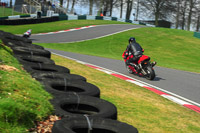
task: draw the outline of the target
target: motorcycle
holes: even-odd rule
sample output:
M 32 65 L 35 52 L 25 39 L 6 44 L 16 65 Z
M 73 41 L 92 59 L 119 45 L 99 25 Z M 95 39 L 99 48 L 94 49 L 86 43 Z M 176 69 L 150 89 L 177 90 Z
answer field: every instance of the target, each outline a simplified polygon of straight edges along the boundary
M 31 35 L 31 30 L 27 30 L 29 31 L 26 31 L 23 35 L 24 38 L 29 38 Z
M 156 65 L 156 62 L 152 62 L 150 61 L 150 57 L 145 55 L 143 55 L 141 51 L 137 51 L 135 54 L 135 56 L 138 56 L 139 58 L 137 62 L 137 64 L 133 62 L 131 62 L 128 66 L 126 63 L 127 60 L 133 57 L 134 56 L 130 53 L 127 53 L 126 49 L 123 54 L 122 55 L 122 56 L 124 59 L 126 67 L 128 72 L 132 74 L 137 74 L 144 77 L 149 80 L 153 80 L 155 77 L 155 72 L 153 67 Z
M 25 38 L 29 38 L 29 35 L 24 34 L 23 37 Z

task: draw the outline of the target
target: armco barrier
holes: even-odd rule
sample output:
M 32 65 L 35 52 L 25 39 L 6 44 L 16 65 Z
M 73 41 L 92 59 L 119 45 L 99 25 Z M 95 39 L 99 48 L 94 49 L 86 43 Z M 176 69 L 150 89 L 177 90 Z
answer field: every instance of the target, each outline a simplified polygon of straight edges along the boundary
M 78 15 L 68 15 L 68 20 L 78 20 Z
M 132 21 L 130 20 L 125 20 L 125 22 L 132 23 Z
M 58 16 L 54 16 L 54 17 L 37 18 L 24 18 L 14 19 L 10 19 L 0 20 L 0 24 L 3 25 L 18 25 L 31 24 L 42 23 L 46 22 L 50 22 L 59 21 L 59 17 Z
M 79 17 L 78 15 L 78 20 L 86 20 L 86 15 L 80 15 Z
M 0 20 L 4 20 L 9 18 L 8 17 L 0 17 Z
M 65 14 L 59 14 L 59 20 L 68 20 L 68 16 Z
M 103 20 L 112 20 L 112 18 L 110 17 L 103 17 Z
M 96 16 L 95 19 L 98 20 L 103 20 L 103 17 L 101 16 Z
M 21 15 L 20 18 L 24 18 L 31 17 L 31 15 Z
M 115 17 L 99 16 L 83 15 L 75 15 L 59 14 L 53 14 L 51 17 L 43 17 L 47 14 L 42 14 L 43 18 L 37 18 L 37 14 L 31 14 L 29 15 L 18 15 L 14 16 L 2 17 L 0 19 L 0 25 L 14 25 L 31 24 L 39 23 L 50 22 L 64 20 L 108 20 L 113 21 L 126 22 L 131 23 L 138 24 L 140 23 L 137 21 L 135 21 L 123 19 Z M 10 19 L 18 19 L 16 18 L 21 19 L 18 21 L 10 21 Z M 140 24 L 146 25 L 147 24 L 141 23 Z M 46 18 L 47 18 L 49 19 L 47 20 Z M 56 19 L 54 18 L 57 17 Z M 29 19 L 31 20 L 26 20 Z
M 200 32 L 194 32 L 194 37 L 199 38 L 200 40 Z
M 117 21 L 117 17 L 112 17 L 112 21 Z
M 88 16 L 87 14 L 86 19 L 89 20 L 95 20 L 97 18 L 94 16 Z

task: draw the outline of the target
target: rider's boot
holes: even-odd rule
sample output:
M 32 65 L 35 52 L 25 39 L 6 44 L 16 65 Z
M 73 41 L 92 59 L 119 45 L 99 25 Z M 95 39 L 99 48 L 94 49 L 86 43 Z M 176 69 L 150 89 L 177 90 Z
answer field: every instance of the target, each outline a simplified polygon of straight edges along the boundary
M 154 62 L 151 63 L 152 68 L 153 67 L 158 63 L 154 61 Z

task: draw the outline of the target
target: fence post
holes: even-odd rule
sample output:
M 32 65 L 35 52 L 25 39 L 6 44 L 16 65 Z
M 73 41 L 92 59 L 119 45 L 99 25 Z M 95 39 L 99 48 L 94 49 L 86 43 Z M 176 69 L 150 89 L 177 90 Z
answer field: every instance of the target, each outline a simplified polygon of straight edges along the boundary
M 14 14 L 14 6 L 13 4 L 12 11 L 12 17 Z

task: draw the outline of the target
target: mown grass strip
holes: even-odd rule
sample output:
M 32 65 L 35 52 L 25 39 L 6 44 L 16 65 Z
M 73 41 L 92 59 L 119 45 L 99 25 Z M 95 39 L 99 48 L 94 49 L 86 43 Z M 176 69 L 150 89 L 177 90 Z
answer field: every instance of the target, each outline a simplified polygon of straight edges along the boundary
M 62 21 L 53 22 L 45 23 L 36 24 L 18 25 L 13 26 L 9 25 L 0 25 L 0 30 L 2 30 L 6 32 L 10 32 L 14 34 L 22 34 L 29 29 L 32 29 L 32 32 L 33 34 L 38 33 L 43 33 L 55 31 L 62 30 L 66 30 L 72 28 L 78 28 L 84 26 L 96 25 L 111 24 L 130 24 L 132 23 L 127 23 L 115 21 L 97 20 L 64 20 Z
M 53 55 L 52 58 L 56 63 L 56 64 L 64 66 L 70 69 L 71 73 L 81 75 L 87 78 L 87 81 L 99 87 L 101 91 L 101 98 L 106 100 L 116 105 L 118 112 L 118 120 L 129 124 L 134 126 L 141 132 L 153 132 L 157 133 L 166 132 L 200 132 L 200 122 L 199 124 L 200 115 L 197 113 L 191 110 L 165 99 L 158 95 L 150 91 L 115 77 L 89 67 L 71 60 L 55 55 Z
M 0 101 L 0 132 L 3 133 L 19 133 L 26 132 L 26 130 L 32 127 L 34 127 L 35 123 L 34 122 L 41 120 L 48 116 L 48 115 L 52 113 L 53 108 L 49 101 L 52 97 L 52 96 L 45 91 L 40 83 L 31 77 L 28 73 L 23 70 L 21 65 L 18 62 L 13 56 L 12 54 L 12 50 L 6 46 L 0 45 Z
M 38 44 L 48 48 L 84 54 L 97 56 L 122 60 L 122 54 L 126 48 L 128 43 L 128 38 L 134 36 L 138 43 L 140 43 L 144 50 L 144 55 L 145 54 L 151 57 L 151 59 L 157 61 L 157 65 L 159 66 L 171 68 L 188 71 L 200 73 L 200 40 L 193 37 L 193 32 L 186 31 L 173 29 L 161 28 L 155 28 L 147 27 L 145 28 L 136 29 L 117 34 L 102 38 L 98 39 L 80 42 L 72 43 L 49 43 L 41 44 L 43 43 Z
M 22 15 L 24 14 L 19 12 L 13 11 L 13 9 L 12 8 L 8 8 L 0 6 L 0 17 L 5 17 L 15 15 Z

